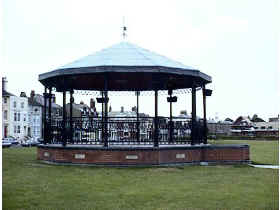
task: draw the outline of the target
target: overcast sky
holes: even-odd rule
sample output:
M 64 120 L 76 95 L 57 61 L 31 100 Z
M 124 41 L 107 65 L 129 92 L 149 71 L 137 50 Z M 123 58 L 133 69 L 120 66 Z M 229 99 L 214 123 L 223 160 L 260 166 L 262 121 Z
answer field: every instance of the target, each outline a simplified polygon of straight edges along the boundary
M 207 99 L 207 117 L 223 119 L 227 117 L 234 119 L 241 115 L 251 115 L 256 114 L 265 119 L 276 116 L 279 112 L 278 64 L 279 52 L 279 45 L 276 24 L 279 5 L 273 0 L 266 1 L 260 0 L 249 0 L 173 1 L 94 1 L 50 0 L 46 1 L 30 0 L 2 0 L 1 31 L 1 75 L 8 78 L 8 91 L 18 96 L 22 90 L 29 95 L 32 88 L 37 93 L 43 93 L 43 87 L 38 81 L 38 75 L 55 69 L 72 61 L 122 41 L 121 30 L 124 15 L 126 25 L 128 29 L 128 41 L 142 47 L 199 69 L 212 77 L 213 83 L 207 86 L 213 90 L 213 95 Z M 109 100 L 113 110 L 119 110 L 122 105 L 128 110 L 136 103 L 136 97 L 113 97 Z M 179 100 L 174 106 L 174 115 L 178 114 L 180 110 L 186 109 L 191 113 L 191 95 L 179 95 Z M 153 97 L 140 97 L 140 111 L 153 115 Z M 159 114 L 168 116 L 169 112 L 166 96 L 160 96 Z M 200 92 L 197 96 L 198 106 L 198 114 L 202 116 L 202 97 Z M 77 96 L 75 102 L 82 100 L 89 104 L 89 97 Z M 58 104 L 62 102 L 60 94 L 58 94 Z

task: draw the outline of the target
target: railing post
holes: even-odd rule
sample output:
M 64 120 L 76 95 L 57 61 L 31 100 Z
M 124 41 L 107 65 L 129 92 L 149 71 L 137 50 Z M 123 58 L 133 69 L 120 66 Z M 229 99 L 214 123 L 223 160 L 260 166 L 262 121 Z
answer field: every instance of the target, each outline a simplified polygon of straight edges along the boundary
M 154 130 L 154 147 L 158 147 L 159 146 L 158 133 L 158 90 L 155 90 L 155 112 L 154 125 L 155 129 Z
M 73 143 L 73 112 L 72 114 L 73 110 L 73 106 L 74 100 L 73 94 L 74 92 L 72 88 L 70 91 L 70 142 Z
M 62 130 L 62 135 L 61 135 L 63 139 L 62 140 L 62 145 L 65 146 L 66 146 L 67 141 L 66 137 L 67 138 L 65 134 L 66 134 L 66 117 L 67 119 L 66 113 L 67 115 L 66 110 L 66 92 L 64 89 L 63 94 L 63 115 Z
M 197 128 L 196 123 L 196 88 L 194 83 L 192 86 L 192 121 L 191 138 L 191 145 L 194 145 L 197 139 L 196 139 L 197 137 L 196 126 Z

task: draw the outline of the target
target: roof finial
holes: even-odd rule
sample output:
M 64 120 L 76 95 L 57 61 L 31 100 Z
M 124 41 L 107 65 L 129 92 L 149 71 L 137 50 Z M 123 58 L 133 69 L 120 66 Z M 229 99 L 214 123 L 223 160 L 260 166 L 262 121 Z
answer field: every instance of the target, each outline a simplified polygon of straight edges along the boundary
M 123 30 L 123 34 L 122 32 L 123 39 L 124 41 L 127 36 L 126 31 L 127 31 L 127 27 L 125 25 L 125 17 L 123 17 L 123 28 L 122 26 Z

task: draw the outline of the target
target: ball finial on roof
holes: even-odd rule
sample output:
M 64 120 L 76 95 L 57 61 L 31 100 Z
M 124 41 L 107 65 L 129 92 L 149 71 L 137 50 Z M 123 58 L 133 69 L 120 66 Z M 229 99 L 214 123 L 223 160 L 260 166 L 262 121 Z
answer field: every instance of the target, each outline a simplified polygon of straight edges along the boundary
M 124 41 L 127 36 L 126 31 L 127 31 L 127 27 L 125 25 L 125 17 L 123 17 L 123 28 L 122 26 L 123 32 L 122 34 Z

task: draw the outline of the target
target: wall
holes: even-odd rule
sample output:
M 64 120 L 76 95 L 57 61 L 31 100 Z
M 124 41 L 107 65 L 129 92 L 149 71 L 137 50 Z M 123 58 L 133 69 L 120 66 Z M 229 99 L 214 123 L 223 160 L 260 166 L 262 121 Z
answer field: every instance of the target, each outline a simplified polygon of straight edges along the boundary
M 37 150 L 37 159 L 42 160 L 59 163 L 100 164 L 107 165 L 105 164 L 114 165 L 148 165 L 171 164 L 185 163 L 194 164 L 199 164 L 200 162 L 221 163 L 238 163 L 249 162 L 249 145 L 237 145 L 231 146 L 227 145 L 219 146 L 214 145 L 208 146 L 196 146 L 165 148 L 142 148 L 137 149 L 129 148 L 109 148 L 111 149 L 77 146 L 66 147 L 49 145 L 40 145 Z

